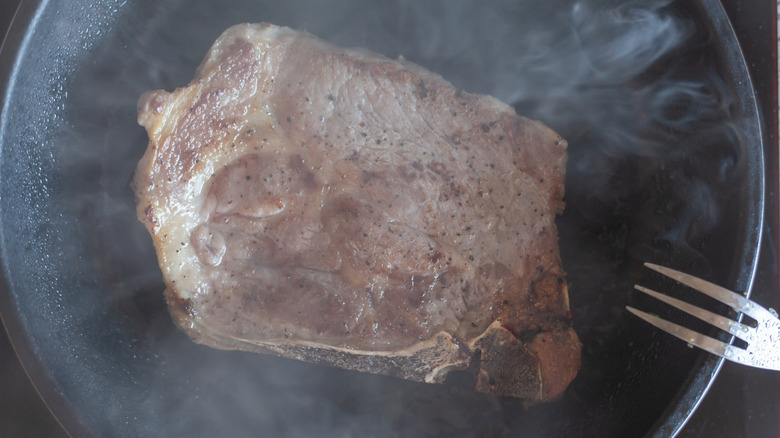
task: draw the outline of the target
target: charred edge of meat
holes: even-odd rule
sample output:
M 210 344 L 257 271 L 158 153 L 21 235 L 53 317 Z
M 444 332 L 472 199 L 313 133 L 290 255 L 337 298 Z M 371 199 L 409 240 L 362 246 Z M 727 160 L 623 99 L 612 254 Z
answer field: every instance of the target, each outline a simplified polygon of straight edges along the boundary
M 149 223 L 153 226 L 157 224 L 157 220 L 154 214 L 154 209 L 152 205 L 151 204 L 147 206 L 146 206 L 144 210 L 144 216 Z
M 192 300 L 188 298 L 183 298 L 169 289 L 167 289 L 165 295 L 168 306 L 174 319 L 192 318 L 196 316 Z
M 475 377 L 475 389 L 480 392 L 525 399 L 526 407 L 543 400 L 549 401 L 558 398 L 578 373 L 580 365 L 580 350 L 581 346 L 572 329 L 539 332 L 526 343 L 506 329 L 497 321 L 481 336 L 471 343 L 474 352 L 468 369 Z

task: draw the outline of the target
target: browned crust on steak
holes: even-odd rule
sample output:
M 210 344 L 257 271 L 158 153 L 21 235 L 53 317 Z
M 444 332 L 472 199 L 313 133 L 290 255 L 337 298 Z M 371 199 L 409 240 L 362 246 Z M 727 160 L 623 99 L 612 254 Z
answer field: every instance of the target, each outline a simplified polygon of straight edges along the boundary
M 216 348 L 252 351 L 436 384 L 452 370 L 468 370 L 476 376 L 476 390 L 536 402 L 557 399 L 579 371 L 580 343 L 569 324 L 568 294 L 559 255 L 553 216 L 562 211 L 566 142 L 543 124 L 519 116 L 498 100 L 457 90 L 440 77 L 406 61 L 395 61 L 361 51 L 339 49 L 305 34 L 265 24 L 233 26 L 216 41 L 190 85 L 170 93 L 159 90 L 147 92 L 138 100 L 139 121 L 149 132 L 150 145 L 138 166 L 133 184 L 138 200 L 138 216 L 151 234 L 166 284 L 166 299 L 174 321 L 196 342 Z M 328 326 L 301 327 L 249 318 L 256 297 L 214 287 L 223 258 L 235 257 L 228 236 L 223 236 L 215 219 L 219 201 L 207 196 L 225 172 L 237 163 L 260 168 L 281 152 L 287 174 L 295 174 L 303 190 L 330 190 L 329 208 L 321 198 L 323 216 L 334 206 L 357 215 L 375 214 L 378 223 L 403 212 L 386 208 L 380 210 L 353 198 L 338 198 L 339 189 L 347 193 L 355 188 L 333 189 L 334 178 L 299 163 L 317 162 L 313 147 L 348 181 L 363 182 L 368 197 L 386 196 L 379 182 L 398 177 L 410 187 L 421 184 L 436 185 L 441 205 L 424 204 L 420 212 L 431 238 L 430 249 L 419 243 L 424 235 L 411 242 L 418 258 L 406 268 L 413 272 L 437 272 L 431 284 L 460 291 L 467 301 L 457 326 L 422 324 L 420 329 L 392 319 L 376 346 L 368 335 L 348 330 L 342 339 Z M 360 153 L 346 154 L 325 129 L 312 127 L 312 115 L 303 111 L 302 103 L 326 107 L 344 103 L 343 97 L 296 95 L 296 84 L 284 82 L 288 75 L 313 66 L 287 65 L 288 50 L 311 50 L 311 64 L 369 77 L 363 98 L 376 98 L 389 104 L 384 116 L 405 111 L 424 111 L 426 106 L 451 110 L 427 112 L 425 122 L 438 128 L 414 133 L 413 141 L 443 143 L 455 150 L 464 150 L 465 164 L 456 155 L 412 160 L 408 167 L 390 170 L 373 164 Z M 479 212 L 513 208 L 514 199 L 539 203 L 525 228 L 531 230 L 542 253 L 525 255 L 522 263 L 506 266 L 491 256 L 475 257 L 461 251 L 467 239 L 479 238 L 479 230 L 452 230 L 441 220 L 448 205 L 457 201 L 463 209 Z M 246 228 L 257 227 L 259 217 L 274 216 L 296 201 L 270 192 L 261 205 L 224 217 Z M 338 272 L 344 281 L 360 284 L 365 275 L 383 272 L 369 262 L 350 266 L 323 255 L 312 270 L 323 273 Z M 345 125 L 356 129 L 350 142 L 365 149 L 394 142 L 397 153 L 403 153 L 404 133 L 390 132 L 388 138 L 362 139 L 360 121 Z M 467 299 L 480 281 L 495 285 L 490 304 Z M 494 147 L 497 156 L 514 157 L 514 162 L 489 162 L 469 147 Z M 359 231 L 348 228 L 358 220 L 341 219 L 329 221 L 332 232 L 351 233 L 360 241 Z M 475 170 L 473 186 L 446 182 L 461 179 L 467 165 Z M 282 92 L 284 100 L 270 98 L 272 109 L 259 108 L 255 96 L 270 96 Z M 523 193 L 495 193 L 492 188 L 515 185 L 524 183 Z M 390 230 L 376 241 L 400 239 Z M 481 177 L 494 178 L 494 184 L 481 188 Z M 285 248 L 269 244 L 268 249 L 284 255 Z M 459 277 L 471 280 L 458 286 L 444 282 L 457 281 Z M 342 307 L 330 307 L 322 312 L 339 312 Z

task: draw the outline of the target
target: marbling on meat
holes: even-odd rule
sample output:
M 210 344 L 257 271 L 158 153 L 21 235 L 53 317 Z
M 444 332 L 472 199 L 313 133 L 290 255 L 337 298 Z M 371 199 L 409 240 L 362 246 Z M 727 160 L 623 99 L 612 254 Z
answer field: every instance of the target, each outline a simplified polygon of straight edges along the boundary
M 171 92 L 149 91 L 139 99 L 139 123 L 145 127 L 151 140 L 134 177 L 139 216 L 152 236 L 166 285 L 166 298 L 174 321 L 197 342 L 217 348 L 256 351 L 425 382 L 441 382 L 452 369 L 472 372 L 477 390 L 537 402 L 557 398 L 578 373 L 581 343 L 570 326 L 568 295 L 554 220 L 563 207 L 566 142 L 543 124 L 517 115 L 513 109 L 493 98 L 459 91 L 439 76 L 402 59 L 392 60 L 363 50 L 338 48 L 306 33 L 267 24 L 247 24 L 231 27 L 214 43 L 189 86 Z

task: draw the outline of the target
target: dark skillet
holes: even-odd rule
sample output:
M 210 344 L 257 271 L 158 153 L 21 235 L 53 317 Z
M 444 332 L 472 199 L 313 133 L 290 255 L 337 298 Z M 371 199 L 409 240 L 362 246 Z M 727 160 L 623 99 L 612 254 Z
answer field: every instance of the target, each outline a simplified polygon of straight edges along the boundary
M 526 1 L 497 10 L 462 7 L 467 2 L 434 3 L 334 1 L 261 2 L 156 1 L 50 2 L 23 1 L 1 54 L 4 104 L 0 128 L 0 237 L 3 271 L 0 310 L 18 353 L 47 403 L 73 436 L 611 436 L 672 435 L 681 428 L 717 374 L 721 362 L 653 330 L 623 311 L 627 302 L 671 318 L 680 316 L 629 292 L 636 281 L 681 295 L 685 292 L 640 268 L 643 260 L 667 264 L 738 290 L 750 289 L 755 269 L 763 209 L 762 133 L 750 80 L 731 27 L 717 1 L 679 2 L 643 1 L 623 4 Z M 570 141 L 566 212 L 558 219 L 561 247 L 568 275 L 575 327 L 584 343 L 582 371 L 561 400 L 525 410 L 520 402 L 471 393 L 457 375 L 441 387 L 363 375 L 267 356 L 212 350 L 194 344 L 172 326 L 163 302 L 161 277 L 147 233 L 135 218 L 130 179 L 147 141 L 135 121 L 135 102 L 141 91 L 186 85 L 208 47 L 224 28 L 242 21 L 267 21 L 306 30 L 341 45 L 365 47 L 392 56 L 402 55 L 437 72 L 468 91 L 490 93 L 515 104 L 519 112 L 545 121 Z M 670 40 L 665 19 L 684 37 Z M 630 39 L 656 30 L 649 43 Z M 437 25 L 447 18 L 455 25 Z

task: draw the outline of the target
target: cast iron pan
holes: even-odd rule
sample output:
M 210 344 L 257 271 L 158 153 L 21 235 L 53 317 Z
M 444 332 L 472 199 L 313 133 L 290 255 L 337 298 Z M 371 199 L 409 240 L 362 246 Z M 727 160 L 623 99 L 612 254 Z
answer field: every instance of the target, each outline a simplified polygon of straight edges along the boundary
M 462 1 L 232 1 L 23 1 L 2 51 L 3 112 L 0 127 L 0 249 L 2 253 L 1 314 L 23 363 L 55 415 L 73 436 L 340 436 L 584 436 L 615 437 L 674 434 L 681 428 L 715 377 L 722 362 L 652 329 L 623 310 L 627 303 L 708 330 L 631 291 L 635 281 L 695 300 L 693 294 L 642 269 L 644 260 L 669 265 L 738 290 L 750 290 L 759 246 L 763 203 L 762 133 L 750 81 L 736 39 L 717 1 L 524 1 L 488 6 Z M 195 344 L 174 328 L 163 303 L 161 277 L 151 243 L 135 214 L 129 181 L 146 145 L 145 132 L 135 124 L 135 99 L 146 90 L 186 85 L 211 42 L 229 25 L 263 20 L 308 31 L 340 45 L 364 47 L 394 57 L 401 55 L 439 73 L 467 91 L 492 94 L 559 131 L 570 143 L 565 213 L 558 219 L 560 242 L 570 289 L 575 328 L 584 342 L 582 371 L 561 400 L 525 410 L 519 401 L 472 393 L 464 376 L 454 375 L 445 385 L 428 385 L 354 373 L 269 356 L 212 350 Z M 699 303 L 724 312 L 713 303 L 699 299 Z

